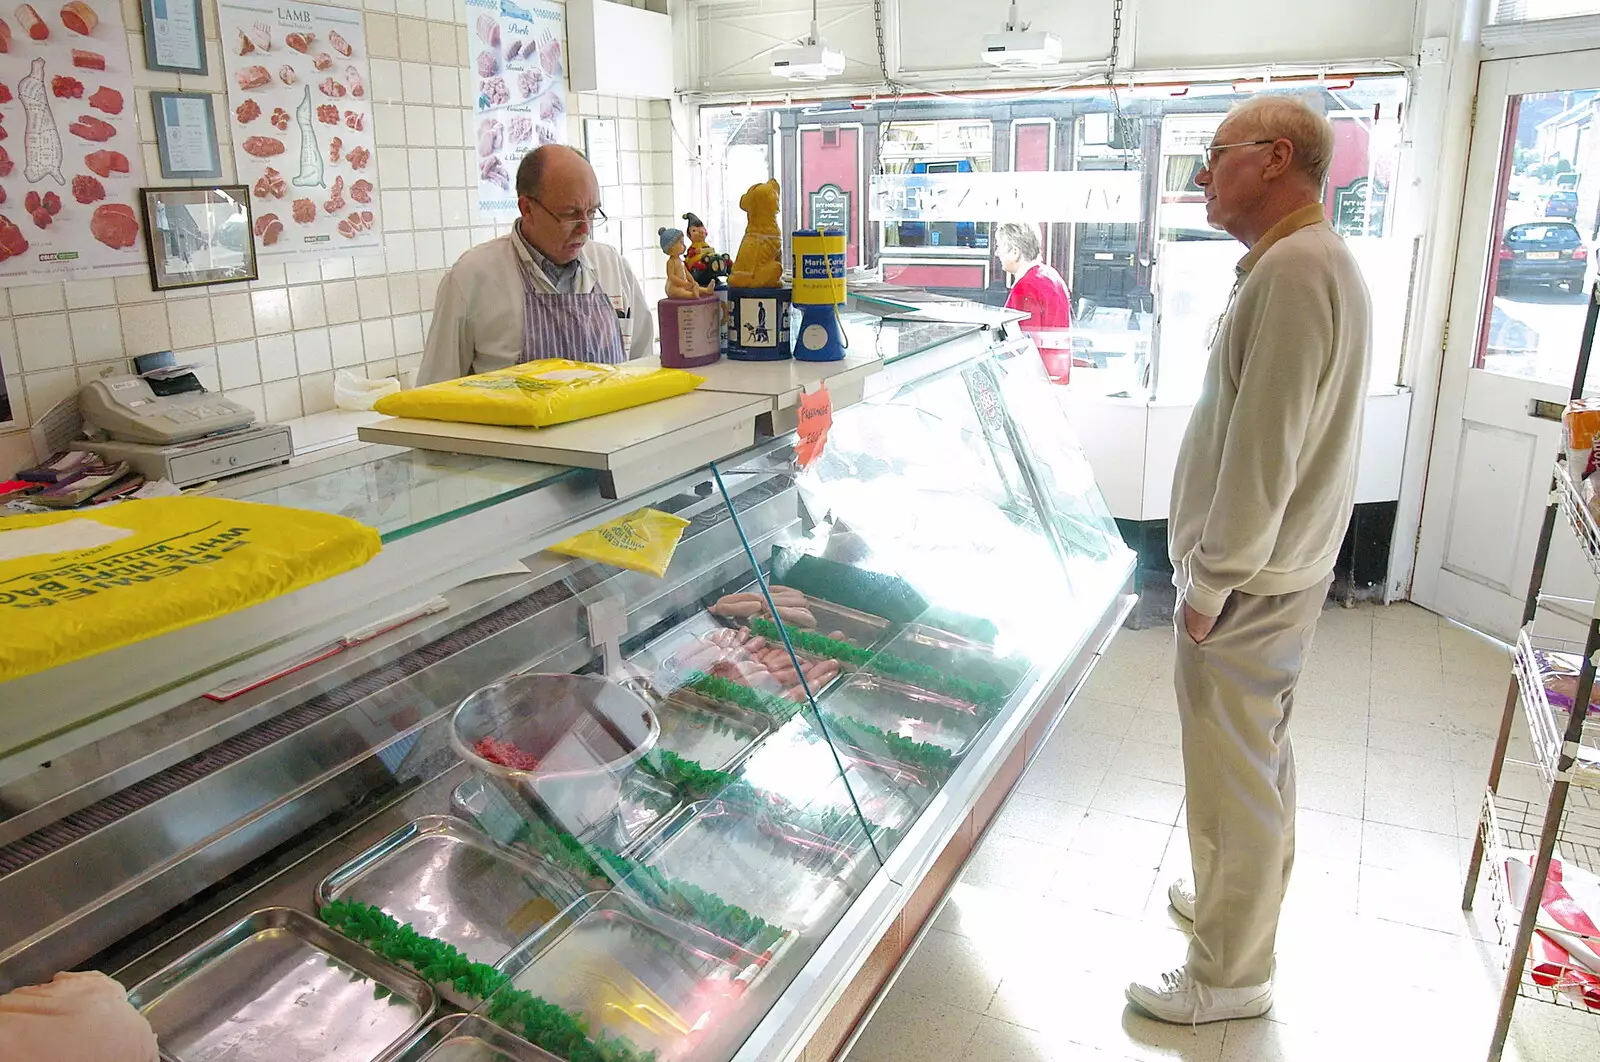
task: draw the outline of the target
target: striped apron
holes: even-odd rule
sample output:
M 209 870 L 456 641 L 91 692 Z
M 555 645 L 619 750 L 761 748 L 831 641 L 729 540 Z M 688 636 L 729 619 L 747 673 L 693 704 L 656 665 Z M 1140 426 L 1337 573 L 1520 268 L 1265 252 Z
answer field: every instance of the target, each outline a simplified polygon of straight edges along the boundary
M 620 364 L 627 360 L 616 312 L 609 298 L 596 284 L 585 294 L 549 294 L 537 291 L 531 270 L 538 267 L 519 253 L 518 258 L 524 290 L 524 335 L 520 363 L 551 358 L 559 358 L 591 363 Z M 580 262 L 579 269 L 589 268 Z

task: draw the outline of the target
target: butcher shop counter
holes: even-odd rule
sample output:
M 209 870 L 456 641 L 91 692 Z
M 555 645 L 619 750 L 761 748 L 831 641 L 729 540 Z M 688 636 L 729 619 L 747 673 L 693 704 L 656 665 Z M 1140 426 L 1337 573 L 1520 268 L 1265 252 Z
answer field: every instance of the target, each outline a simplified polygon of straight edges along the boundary
M 119 977 L 174 1059 L 419 1059 L 471 1038 L 513 1057 L 565 1058 L 729 1060 L 834 1057 L 913 944 L 973 847 L 1128 612 L 1132 564 L 1030 344 L 968 328 L 898 357 L 868 379 L 862 402 L 836 413 L 824 454 L 801 470 L 793 436 L 775 437 L 619 501 L 604 499 L 591 472 L 530 464 L 360 446 L 238 487 L 236 495 L 341 512 L 378 527 L 386 547 L 368 566 L 238 614 L 57 669 L 45 685 L 0 687 L 0 698 L 51 691 L 85 721 L 0 758 L 0 988 L 44 980 L 62 968 L 101 968 Z M 548 552 L 547 547 L 645 507 L 680 518 L 683 534 L 660 577 Z

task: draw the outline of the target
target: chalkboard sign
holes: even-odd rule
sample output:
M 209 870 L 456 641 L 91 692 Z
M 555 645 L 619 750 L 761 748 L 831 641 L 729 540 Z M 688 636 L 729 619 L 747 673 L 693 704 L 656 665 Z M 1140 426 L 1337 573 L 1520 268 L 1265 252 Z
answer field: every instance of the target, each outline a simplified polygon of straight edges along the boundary
M 850 221 L 850 194 L 831 182 L 810 193 L 810 225 L 816 229 L 839 229 L 844 231 L 848 240 L 851 234 Z

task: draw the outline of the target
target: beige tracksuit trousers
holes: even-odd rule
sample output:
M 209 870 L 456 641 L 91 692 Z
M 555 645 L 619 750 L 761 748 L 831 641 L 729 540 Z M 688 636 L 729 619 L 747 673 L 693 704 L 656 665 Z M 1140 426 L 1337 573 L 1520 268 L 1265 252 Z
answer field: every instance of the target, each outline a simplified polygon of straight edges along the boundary
M 1271 980 L 1279 912 L 1293 863 L 1295 802 L 1293 757 L 1288 733 L 1294 692 L 1332 576 L 1310 589 L 1274 597 L 1231 593 L 1213 632 L 1199 645 L 1184 630 L 1179 606 L 1175 674 L 1187 792 L 1186 807 L 1196 893 L 1196 917 L 1187 970 L 1196 981 L 1223 989 L 1255 985 Z

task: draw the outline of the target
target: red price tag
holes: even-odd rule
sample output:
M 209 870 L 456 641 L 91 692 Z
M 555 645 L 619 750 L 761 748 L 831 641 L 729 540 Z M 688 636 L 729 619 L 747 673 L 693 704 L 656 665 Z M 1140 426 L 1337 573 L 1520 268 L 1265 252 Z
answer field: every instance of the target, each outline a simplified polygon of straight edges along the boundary
M 814 392 L 802 394 L 798 410 L 798 429 L 799 441 L 796 447 L 796 458 L 801 468 L 808 468 L 824 451 L 832 421 L 832 406 L 831 397 L 824 384 Z

